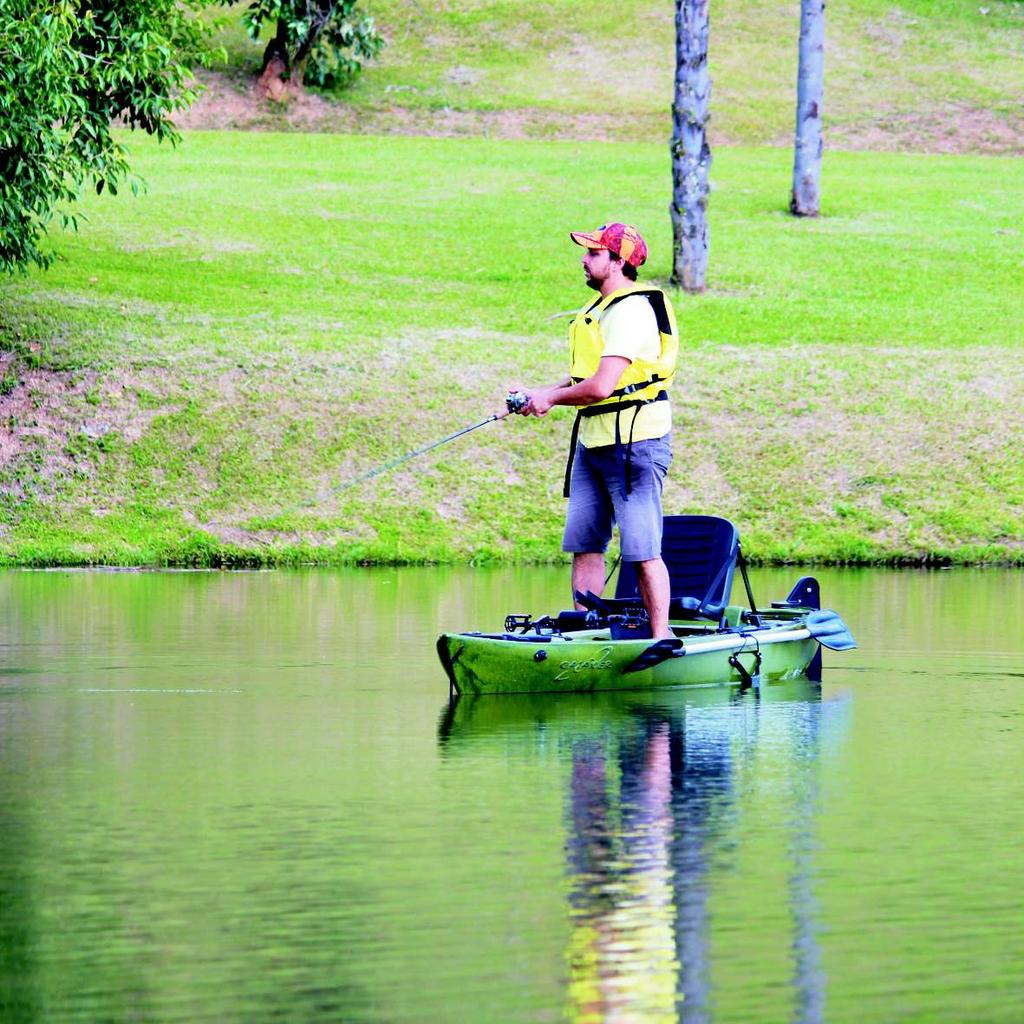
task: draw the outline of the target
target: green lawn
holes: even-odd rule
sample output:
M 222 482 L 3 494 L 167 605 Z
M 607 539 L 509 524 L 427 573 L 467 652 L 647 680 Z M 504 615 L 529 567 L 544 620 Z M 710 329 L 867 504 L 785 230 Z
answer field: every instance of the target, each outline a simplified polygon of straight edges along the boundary
M 543 381 L 563 373 L 565 319 L 551 318 L 587 298 L 568 231 L 620 216 L 642 226 L 652 249 L 648 275 L 663 281 L 670 267 L 666 146 L 193 132 L 177 152 L 132 140 L 148 194 L 87 200 L 81 234 L 56 237 L 64 258 L 53 270 L 0 285 L 0 325 L 6 348 L 0 403 L 6 437 L 0 555 L 7 562 L 178 562 L 523 559 L 559 558 L 561 469 L 569 424 L 566 416 L 493 425 L 360 487 L 328 494 L 339 482 L 487 415 L 510 384 Z M 686 363 L 676 388 L 677 456 L 665 502 L 671 511 L 713 511 L 737 519 L 751 555 L 768 560 L 1024 560 L 1024 462 L 1020 459 L 1024 374 L 1019 357 L 1024 191 L 1020 161 L 1004 158 L 828 154 L 822 219 L 799 223 L 785 215 L 790 169 L 785 149 L 719 149 L 713 169 L 711 276 L 707 296 L 677 299 Z
M 571 0 L 465 0 L 436 4 L 391 0 L 364 0 L 389 43 L 385 51 L 338 100 L 365 116 L 398 111 L 392 120 L 421 122 L 430 111 L 514 114 L 513 124 L 492 117 L 488 130 L 554 137 L 579 133 L 655 141 L 668 135 L 674 63 L 673 5 L 665 0 L 624 0 L 604 7 Z M 828 6 L 825 109 L 829 145 L 892 149 L 1008 147 L 1004 128 L 1010 124 L 1019 145 L 1024 4 L 1015 0 L 861 0 Z M 792 135 L 800 4 L 716 0 L 711 9 L 712 130 L 718 140 L 755 145 L 788 143 Z M 263 49 L 247 39 L 233 10 L 218 38 L 228 52 L 228 67 L 253 74 Z

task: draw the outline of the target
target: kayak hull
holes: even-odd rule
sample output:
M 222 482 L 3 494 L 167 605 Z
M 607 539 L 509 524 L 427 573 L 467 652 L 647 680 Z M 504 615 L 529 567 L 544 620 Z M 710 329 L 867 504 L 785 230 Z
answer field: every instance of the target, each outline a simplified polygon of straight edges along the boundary
M 625 671 L 652 644 L 652 640 L 613 640 L 606 629 L 549 636 L 459 633 L 442 634 L 437 643 L 438 653 L 454 691 L 463 694 L 590 692 L 684 686 L 747 685 L 760 657 L 760 681 L 776 682 L 805 676 L 820 646 L 797 617 L 787 621 L 767 623 L 764 628 L 735 631 L 711 631 L 680 636 L 682 652 L 640 671 Z

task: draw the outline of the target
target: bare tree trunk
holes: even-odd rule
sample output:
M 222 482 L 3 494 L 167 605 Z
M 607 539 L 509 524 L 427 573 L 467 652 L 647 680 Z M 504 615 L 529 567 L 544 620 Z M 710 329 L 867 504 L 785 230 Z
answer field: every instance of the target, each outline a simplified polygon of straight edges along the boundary
M 287 24 L 284 20 L 278 20 L 275 37 L 270 41 L 264 51 L 262 72 L 255 86 L 256 96 L 261 99 L 268 99 L 278 103 L 286 102 L 290 97 L 282 77 L 287 72 L 289 57 L 288 51 Z
M 707 62 L 709 30 L 709 0 L 676 0 L 676 70 L 673 109 L 673 132 L 671 146 L 673 177 L 673 199 L 670 209 L 674 239 L 674 251 L 672 283 L 691 293 L 704 292 L 709 244 L 709 236 L 706 215 L 708 199 L 711 155 L 706 132 L 711 85 Z
M 801 17 L 793 178 L 790 211 L 797 216 L 818 216 L 820 209 L 820 181 L 822 154 L 821 112 L 823 95 L 825 22 L 825 0 L 801 0 Z
M 287 70 L 290 61 L 289 52 L 287 22 L 283 19 L 277 19 L 275 37 L 270 40 L 264 51 L 261 74 L 265 74 L 273 61 L 281 62 Z

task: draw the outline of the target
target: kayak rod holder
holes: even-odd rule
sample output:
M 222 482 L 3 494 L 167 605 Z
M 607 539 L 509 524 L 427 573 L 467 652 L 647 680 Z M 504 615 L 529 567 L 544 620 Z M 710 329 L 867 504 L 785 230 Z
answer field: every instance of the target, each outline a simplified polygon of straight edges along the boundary
M 737 651 L 729 656 L 728 663 L 739 675 L 741 679 L 741 691 L 753 688 L 756 692 L 760 692 L 761 682 L 761 672 L 762 655 L 759 648 L 752 651 Z M 752 670 L 748 670 L 740 660 L 740 655 L 744 653 L 752 653 L 754 657 L 754 662 Z

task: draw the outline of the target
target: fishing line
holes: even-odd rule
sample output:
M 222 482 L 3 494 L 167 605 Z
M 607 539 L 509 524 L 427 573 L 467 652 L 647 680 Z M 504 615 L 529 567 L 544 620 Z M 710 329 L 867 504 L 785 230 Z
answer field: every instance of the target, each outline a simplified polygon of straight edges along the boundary
M 464 428 L 444 438 L 421 447 L 400 457 L 391 460 L 351 480 L 344 482 L 328 491 L 322 496 L 304 503 L 302 507 L 318 503 L 346 489 L 357 485 L 392 469 L 416 457 L 443 445 L 493 422 L 505 419 L 511 412 L 500 414 L 493 414 L 480 422 Z
M 395 468 L 415 458 L 489 424 L 504 419 L 523 408 L 528 400 L 528 396 L 518 392 L 509 394 L 506 398 L 507 411 L 503 413 L 494 413 L 478 423 L 465 427 L 439 440 L 430 443 L 389 461 L 348 481 L 343 482 L 318 496 L 278 511 L 275 518 L 279 518 L 303 509 L 317 506 L 333 496 Z

